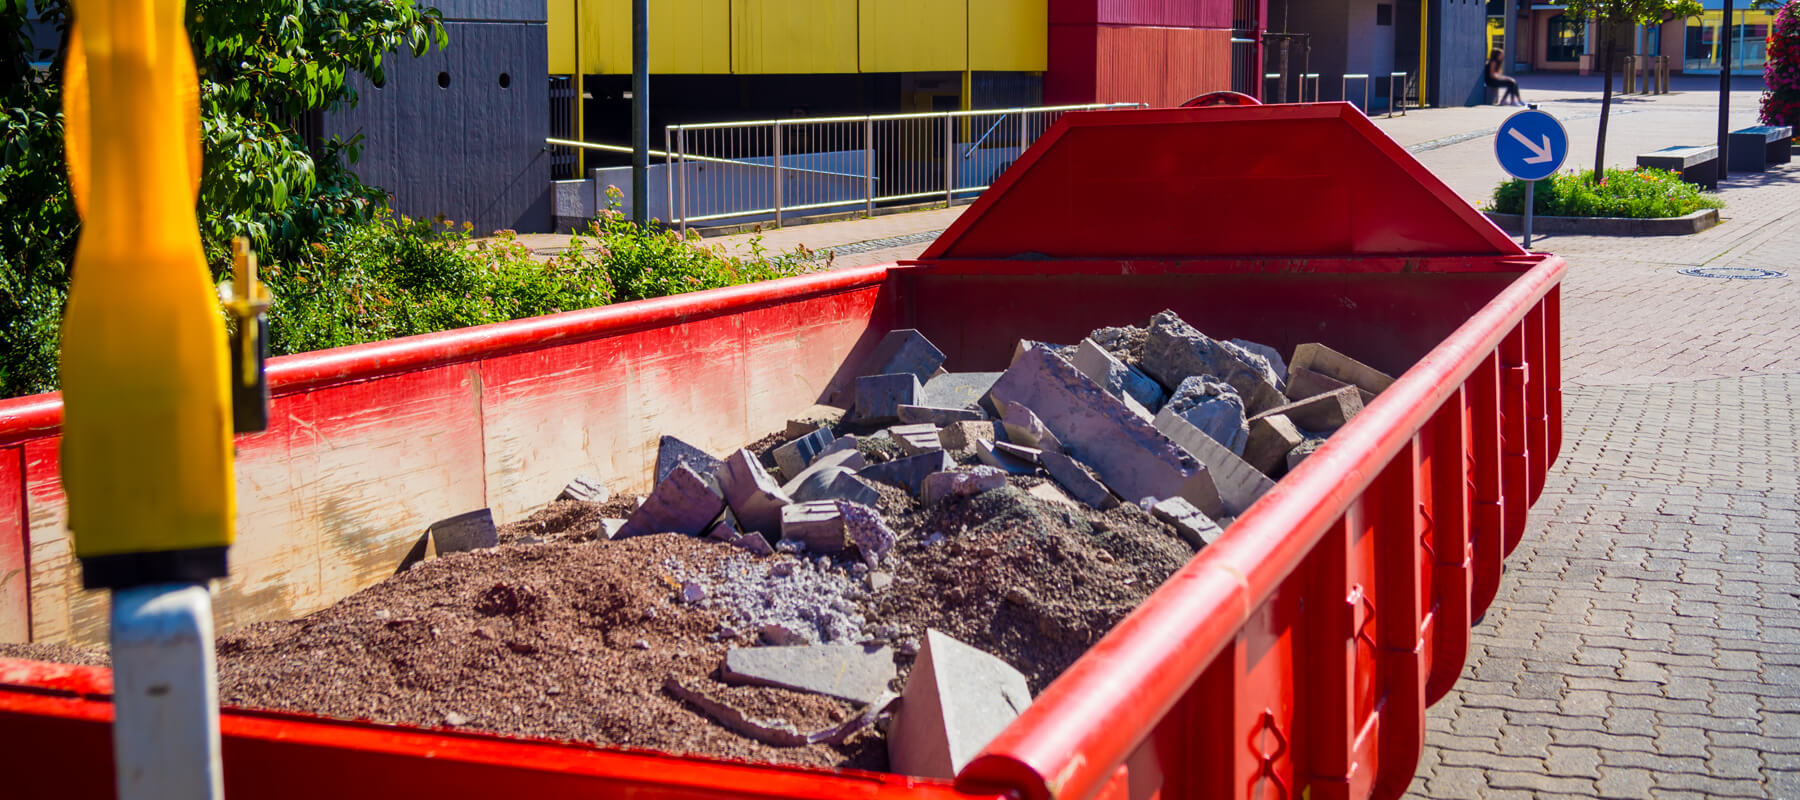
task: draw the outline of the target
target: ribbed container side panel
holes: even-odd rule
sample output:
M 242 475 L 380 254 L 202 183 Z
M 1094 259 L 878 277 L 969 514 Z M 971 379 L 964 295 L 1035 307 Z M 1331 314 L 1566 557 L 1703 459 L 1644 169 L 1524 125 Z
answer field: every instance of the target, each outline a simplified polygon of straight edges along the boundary
M 1231 84 L 1230 44 L 1231 32 L 1226 29 L 1146 27 L 1136 26 L 1099 26 L 1095 35 L 1094 102 L 1144 102 L 1153 107 L 1172 107 L 1203 93 L 1229 89 Z
M 1225 28 L 1232 26 L 1232 0 L 1050 0 L 1050 24 L 1094 24 L 1140 26 Z

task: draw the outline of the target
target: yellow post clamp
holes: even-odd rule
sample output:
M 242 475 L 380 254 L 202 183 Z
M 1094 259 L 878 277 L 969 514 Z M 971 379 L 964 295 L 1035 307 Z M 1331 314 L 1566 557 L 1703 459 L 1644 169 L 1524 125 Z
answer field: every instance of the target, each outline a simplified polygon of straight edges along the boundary
M 200 166 L 197 81 L 180 0 L 73 0 L 77 26 L 72 29 L 64 96 L 71 181 L 83 222 L 64 323 L 61 368 L 64 410 L 62 468 L 70 525 L 88 586 L 111 586 L 217 577 L 224 573 L 224 549 L 232 542 L 235 508 L 226 336 L 194 216 Z

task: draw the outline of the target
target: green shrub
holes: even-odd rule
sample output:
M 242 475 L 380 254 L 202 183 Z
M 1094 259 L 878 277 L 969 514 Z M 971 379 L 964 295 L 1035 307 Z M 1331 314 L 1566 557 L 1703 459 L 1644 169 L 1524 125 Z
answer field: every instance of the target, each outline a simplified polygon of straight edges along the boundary
M 1717 194 L 1702 191 L 1699 187 L 1681 180 L 1675 173 L 1666 170 L 1638 168 L 1632 170 L 1608 168 L 1602 181 L 1593 181 L 1590 173 L 1562 172 L 1537 183 L 1533 199 L 1533 214 L 1551 216 L 1652 218 L 1679 217 L 1704 208 L 1721 208 L 1724 204 Z M 1490 209 L 1500 213 L 1523 214 L 1525 183 L 1514 178 L 1495 187 Z
M 681 293 L 794 275 L 816 269 L 805 249 L 771 257 L 757 249 L 750 259 L 739 259 L 685 240 L 673 231 L 640 229 L 610 210 L 586 235 L 574 236 L 565 251 L 543 260 L 508 235 L 478 241 L 469 236 L 469 224 L 434 223 L 381 214 L 335 241 L 313 245 L 311 257 L 287 264 L 272 264 L 264 271 L 274 300 L 270 310 L 271 354 L 284 355 Z

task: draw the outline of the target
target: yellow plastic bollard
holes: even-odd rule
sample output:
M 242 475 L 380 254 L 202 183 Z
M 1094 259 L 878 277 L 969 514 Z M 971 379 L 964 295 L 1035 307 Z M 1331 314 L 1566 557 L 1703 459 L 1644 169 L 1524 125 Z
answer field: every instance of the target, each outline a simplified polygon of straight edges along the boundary
M 199 170 L 196 76 L 183 21 L 182 0 L 74 0 L 78 63 L 65 95 L 72 181 L 84 224 L 75 259 L 61 347 L 64 417 L 62 467 L 72 533 L 89 587 L 120 587 L 148 583 L 204 580 L 225 575 L 225 551 L 232 541 L 235 508 L 226 339 L 194 216 Z

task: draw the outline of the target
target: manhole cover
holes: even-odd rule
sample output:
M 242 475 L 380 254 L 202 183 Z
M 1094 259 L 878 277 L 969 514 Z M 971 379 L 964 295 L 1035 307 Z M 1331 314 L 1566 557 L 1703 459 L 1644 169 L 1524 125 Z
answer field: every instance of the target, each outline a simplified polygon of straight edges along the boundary
M 1768 269 L 1740 267 L 1697 267 L 1679 270 L 1681 274 L 1697 277 L 1731 279 L 1756 280 L 1786 277 L 1786 273 Z

